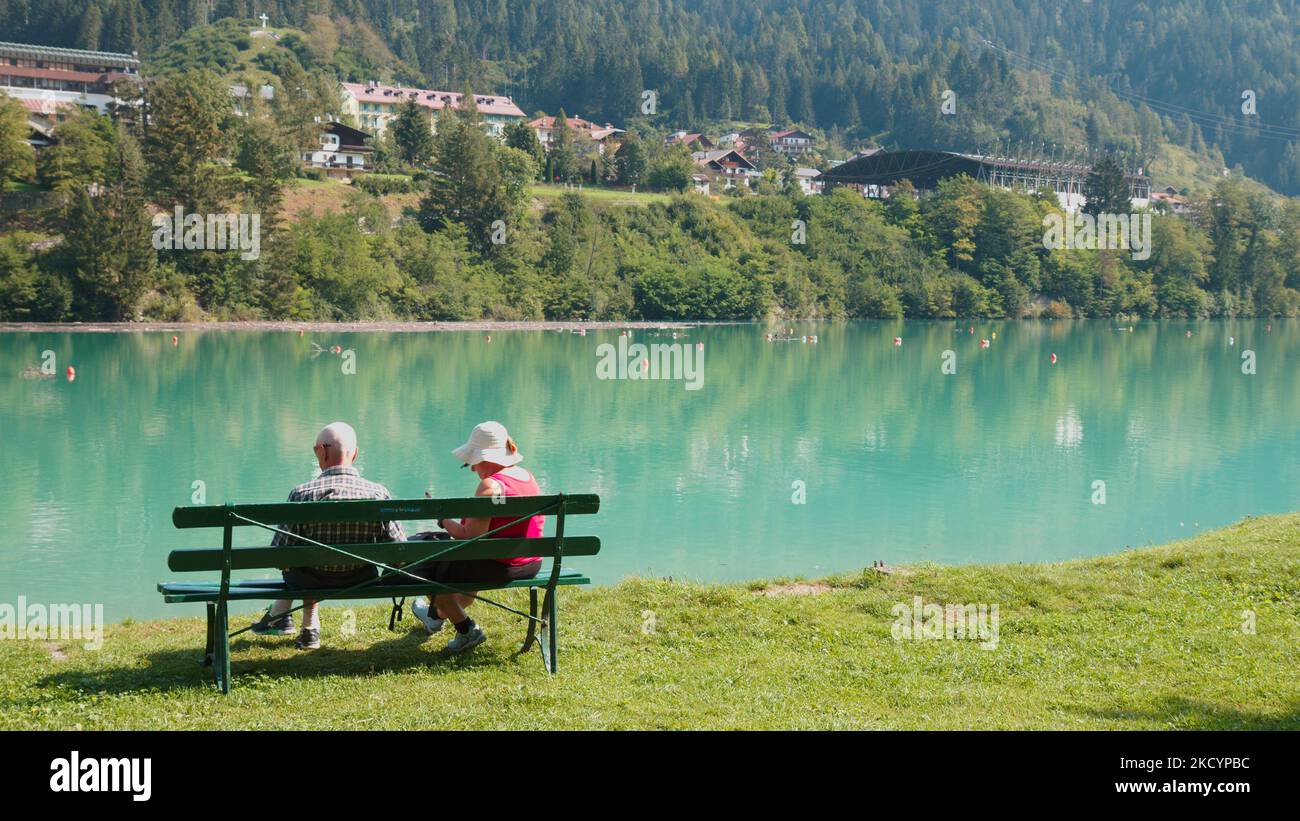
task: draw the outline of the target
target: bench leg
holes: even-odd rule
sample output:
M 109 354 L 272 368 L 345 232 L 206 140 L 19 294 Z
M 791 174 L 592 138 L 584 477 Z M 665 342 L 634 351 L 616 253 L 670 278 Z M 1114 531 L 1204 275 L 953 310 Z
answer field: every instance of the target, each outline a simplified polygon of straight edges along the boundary
M 539 638 L 541 651 L 544 665 L 548 672 L 554 675 L 557 671 L 557 625 L 556 618 L 557 608 L 558 590 L 551 590 L 545 596 L 542 608 L 542 613 L 546 623 L 544 632 Z
M 203 667 L 209 667 L 213 665 L 214 642 L 215 630 L 215 603 L 206 603 L 206 642 L 203 661 L 202 663 Z
M 214 669 L 218 689 L 224 694 L 228 694 L 231 688 L 230 675 L 230 659 L 228 617 L 228 610 L 226 602 L 220 602 L 216 608 L 216 617 L 215 621 L 217 654 Z
M 524 641 L 519 651 L 519 654 L 525 654 L 530 650 L 536 639 L 536 619 L 538 615 L 538 608 L 537 587 L 529 587 L 529 602 L 530 608 L 529 612 L 531 617 L 528 621 L 527 633 Z

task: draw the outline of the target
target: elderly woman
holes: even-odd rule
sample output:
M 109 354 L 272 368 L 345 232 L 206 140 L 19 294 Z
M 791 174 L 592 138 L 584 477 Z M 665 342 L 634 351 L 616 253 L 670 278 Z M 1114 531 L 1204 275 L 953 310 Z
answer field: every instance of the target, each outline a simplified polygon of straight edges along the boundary
M 523 457 L 504 426 L 493 420 L 476 425 L 465 444 L 452 451 L 453 455 L 478 476 L 477 496 L 534 496 L 542 494 L 533 475 L 519 464 Z M 495 585 L 509 581 L 536 577 L 542 564 L 539 557 L 508 558 L 441 562 L 429 569 L 433 580 L 460 587 L 471 587 L 476 581 Z M 448 644 L 448 651 L 460 653 L 486 641 L 486 634 L 464 611 L 475 600 L 469 595 L 449 593 L 434 596 L 432 614 L 428 604 L 418 599 L 412 606 L 412 611 L 431 634 L 440 630 L 449 619 L 457 633 Z M 494 517 L 439 520 L 439 524 L 455 539 L 470 539 L 510 523 L 513 517 Z M 536 515 L 494 533 L 491 538 L 537 538 L 542 536 L 545 516 Z

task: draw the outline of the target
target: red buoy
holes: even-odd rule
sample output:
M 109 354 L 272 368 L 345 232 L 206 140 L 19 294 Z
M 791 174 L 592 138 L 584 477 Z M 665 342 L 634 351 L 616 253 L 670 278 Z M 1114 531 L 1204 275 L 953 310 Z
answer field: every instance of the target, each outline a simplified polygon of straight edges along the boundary
M 171 342 L 173 346 L 179 345 L 178 344 L 178 337 L 174 334 L 171 339 Z
M 902 341 L 901 337 L 895 337 L 893 341 L 894 346 L 901 346 L 902 342 Z
M 990 347 L 990 343 L 988 339 L 980 339 L 980 345 L 981 349 L 987 349 Z
M 66 370 L 66 377 L 69 382 L 75 380 L 76 374 L 75 370 L 72 366 L 68 366 Z
M 1050 362 L 1054 365 L 1057 361 L 1057 356 L 1054 352 L 1050 356 Z

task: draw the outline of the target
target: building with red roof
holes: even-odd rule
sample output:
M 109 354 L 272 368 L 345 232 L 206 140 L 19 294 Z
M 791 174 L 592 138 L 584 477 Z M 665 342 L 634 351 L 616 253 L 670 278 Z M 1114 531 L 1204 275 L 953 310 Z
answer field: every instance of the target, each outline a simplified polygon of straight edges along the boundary
M 5 42 L 0 42 L 0 92 L 20 100 L 36 119 L 57 117 L 64 106 L 89 107 L 103 113 L 111 103 L 120 102 L 114 95 L 114 84 L 123 79 L 138 82 L 139 60 L 132 54 L 94 51 Z
M 341 94 L 344 113 L 351 115 L 360 126 L 380 138 L 397 116 L 400 105 L 408 100 L 427 110 L 431 129 L 436 129 L 437 118 L 445 109 L 458 110 L 461 106 L 462 93 L 384 85 L 372 81 L 368 83 L 341 83 Z M 474 94 L 474 101 L 489 133 L 500 138 L 507 123 L 524 120 L 525 114 L 509 96 Z
M 595 144 L 598 152 L 603 154 L 607 146 L 618 139 L 618 135 L 626 132 L 608 123 L 601 125 L 576 116 L 566 118 L 569 129 L 582 141 L 578 143 L 580 152 L 584 143 L 589 142 Z M 544 149 L 549 149 L 553 138 L 556 116 L 545 115 L 532 120 L 528 124 L 535 132 Z

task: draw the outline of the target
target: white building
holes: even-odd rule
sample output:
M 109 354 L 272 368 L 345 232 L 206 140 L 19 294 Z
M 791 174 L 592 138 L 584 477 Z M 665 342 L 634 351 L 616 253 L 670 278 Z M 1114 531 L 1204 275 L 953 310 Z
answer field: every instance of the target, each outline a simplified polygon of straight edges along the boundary
M 817 194 L 822 192 L 822 185 L 820 179 L 821 172 L 816 169 L 803 167 L 798 167 L 792 172 L 802 191 L 805 195 Z
M 131 54 L 80 50 L 5 42 L 0 42 L 0 92 L 28 103 L 29 110 L 54 111 L 64 106 L 92 107 L 102 114 L 113 102 L 121 102 L 112 93 L 114 83 L 122 78 L 138 82 L 139 60 Z
M 323 169 L 328 176 L 350 178 L 354 175 L 371 170 L 373 148 L 366 144 L 369 134 L 337 122 L 322 123 L 318 144 L 302 152 L 301 159 L 306 167 Z
M 342 112 L 351 115 L 361 127 L 372 132 L 378 140 L 398 115 L 400 105 L 409 100 L 425 109 L 432 130 L 436 130 L 436 120 L 444 110 L 461 108 L 461 93 L 383 85 L 372 81 L 368 83 L 341 83 Z M 507 96 L 474 94 L 475 103 L 489 133 L 500 138 L 507 123 L 524 120 L 526 114 Z
M 574 137 L 573 144 L 580 154 L 585 153 L 590 146 L 594 146 L 597 153 L 603 155 L 608 145 L 616 142 L 624 131 L 608 123 L 602 126 L 579 117 L 566 117 L 568 126 Z M 552 142 L 557 116 L 542 116 L 531 121 L 527 124 L 534 130 L 542 147 L 549 150 Z

